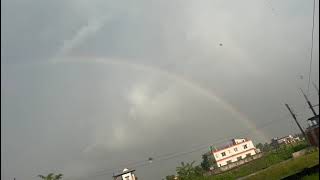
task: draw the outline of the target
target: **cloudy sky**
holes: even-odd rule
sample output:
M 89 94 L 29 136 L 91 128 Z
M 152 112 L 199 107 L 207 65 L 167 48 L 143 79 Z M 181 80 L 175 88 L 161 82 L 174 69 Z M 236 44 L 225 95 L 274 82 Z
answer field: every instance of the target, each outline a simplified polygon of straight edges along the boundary
M 267 141 L 271 138 L 299 132 L 283 103 L 290 103 L 303 127 L 307 127 L 305 120 L 312 115 L 298 89 L 302 88 L 307 92 L 311 42 L 312 12 L 312 1 L 292 0 L 275 1 L 271 0 L 208 0 L 196 1 L 176 0 L 160 1 L 152 0 L 130 1 L 102 0 L 2 0 L 1 59 L 1 180 L 34 180 L 38 174 L 63 173 L 67 180 L 87 179 L 112 180 L 112 171 L 121 170 L 124 166 L 135 167 L 139 161 L 143 166 L 136 167 L 140 179 L 155 180 L 174 173 L 175 167 L 182 161 L 201 161 L 201 154 L 207 150 L 206 144 L 218 145 L 234 137 L 247 137 L 253 139 L 255 143 Z M 311 79 L 319 86 L 319 30 L 318 7 L 316 11 L 315 37 Z M 201 150 L 168 159 L 164 154 L 187 152 L 197 148 Z M 314 104 L 318 103 L 317 93 L 311 85 L 308 95 Z M 154 162 L 145 166 L 148 157 L 154 157 Z

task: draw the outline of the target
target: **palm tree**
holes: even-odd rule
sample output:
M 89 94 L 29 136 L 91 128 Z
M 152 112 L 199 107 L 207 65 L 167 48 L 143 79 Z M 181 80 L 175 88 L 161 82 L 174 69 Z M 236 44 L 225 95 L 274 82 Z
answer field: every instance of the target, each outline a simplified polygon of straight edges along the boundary
M 39 175 L 37 176 L 44 180 L 61 180 L 63 175 L 61 174 L 54 175 L 53 173 L 49 173 L 47 176 Z
M 188 163 L 181 162 L 181 166 L 176 168 L 176 171 L 179 177 L 179 179 L 184 180 L 191 180 L 195 178 L 195 177 L 202 176 L 202 168 L 199 166 L 194 166 L 195 161 Z

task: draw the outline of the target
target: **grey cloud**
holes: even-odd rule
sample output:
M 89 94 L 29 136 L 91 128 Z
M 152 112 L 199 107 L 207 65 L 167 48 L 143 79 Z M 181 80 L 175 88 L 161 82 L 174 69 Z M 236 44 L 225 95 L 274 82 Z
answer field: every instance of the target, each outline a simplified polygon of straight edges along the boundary
M 254 133 L 253 127 L 278 119 L 274 124 L 259 130 L 268 138 L 299 132 L 282 103 L 289 103 L 299 115 L 299 121 L 306 127 L 305 119 L 312 115 L 298 92 L 299 87 L 306 89 L 309 57 L 311 18 L 311 3 L 296 1 L 271 2 L 271 6 L 263 1 L 200 1 L 155 1 L 123 2 L 91 0 L 54 1 L 50 2 L 31 0 L 27 1 L 4 1 L 3 26 L 1 47 L 2 51 L 1 106 L 3 155 L 2 178 L 33 179 L 35 175 L 50 172 L 62 172 L 68 177 L 84 177 L 92 172 L 115 167 L 132 162 L 167 153 L 190 150 L 194 147 L 248 132 L 247 136 L 257 142 L 265 140 L 260 134 Z M 173 172 L 180 161 L 200 160 L 204 150 L 166 161 L 156 162 L 148 166 L 137 168 L 138 175 L 143 179 L 158 179 Z M 250 120 L 253 126 L 243 122 L 221 103 L 203 94 L 199 89 L 218 97 L 230 104 Z M 319 67 L 318 41 L 316 39 L 312 79 L 318 83 Z M 316 93 L 311 87 L 310 96 L 314 104 L 318 103 Z M 111 61 L 104 63 L 94 61 L 98 57 Z M 111 175 L 107 174 L 96 179 L 110 179 Z M 49 63 L 52 59 L 63 62 Z M 300 74 L 304 76 L 303 80 L 299 79 Z M 319 32 L 317 23 L 315 32 Z

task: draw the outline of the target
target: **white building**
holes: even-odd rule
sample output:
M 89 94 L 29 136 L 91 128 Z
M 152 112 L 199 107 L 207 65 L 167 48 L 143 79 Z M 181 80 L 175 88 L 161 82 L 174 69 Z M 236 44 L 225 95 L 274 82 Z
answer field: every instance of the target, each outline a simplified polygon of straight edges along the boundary
M 257 150 L 253 144 L 251 140 L 245 139 L 233 139 L 231 144 L 222 148 L 218 149 L 212 151 L 212 154 L 218 167 L 220 167 L 228 164 L 234 162 L 238 161 L 247 157 L 247 156 L 251 156 L 256 154 L 257 152 Z
M 291 135 L 287 135 L 289 136 L 285 136 L 280 138 L 274 138 L 271 140 L 271 144 L 275 146 L 282 144 L 289 144 L 294 143 L 301 140 L 299 139 L 301 138 L 297 137 L 296 138 Z
M 130 170 L 126 168 L 125 168 L 122 173 L 116 174 L 118 175 L 113 175 L 114 180 L 136 180 L 139 178 L 135 177 L 135 176 L 133 172 L 136 170 Z

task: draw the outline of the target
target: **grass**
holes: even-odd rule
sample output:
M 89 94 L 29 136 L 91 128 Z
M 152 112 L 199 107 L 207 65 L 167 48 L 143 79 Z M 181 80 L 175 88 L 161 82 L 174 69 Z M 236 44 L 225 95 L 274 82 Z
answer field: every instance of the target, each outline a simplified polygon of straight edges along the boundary
M 319 164 L 319 152 L 318 150 L 316 151 L 297 158 L 295 159 L 291 159 L 287 161 L 282 163 L 276 164 L 272 166 L 266 170 L 262 171 L 261 172 L 247 178 L 245 179 L 250 180 L 256 180 L 271 179 L 269 180 L 276 179 L 280 179 L 287 176 L 297 173 L 301 171 L 305 168 L 308 168 L 313 166 Z
M 249 179 L 279 179 L 299 172 L 303 169 L 309 167 L 319 164 L 319 150 L 291 160 L 292 153 L 298 151 L 307 147 L 307 143 L 303 142 L 302 143 L 296 144 L 292 146 L 283 146 L 279 149 L 270 151 L 266 153 L 260 158 L 228 171 L 217 175 L 213 175 L 204 177 L 192 177 L 191 180 L 224 180 L 235 179 L 247 176 L 254 173 L 258 172 L 258 173 L 246 178 Z M 319 174 L 314 174 L 316 175 L 304 177 L 314 179 L 314 177 L 319 177 Z
M 248 163 L 239 167 L 223 173 L 222 174 L 206 177 L 205 176 L 204 180 L 216 180 L 231 179 L 235 179 L 237 178 L 246 176 L 253 173 L 267 168 L 275 164 L 279 163 L 283 161 L 291 158 L 291 154 L 296 151 L 300 150 L 300 149 L 305 147 L 305 145 L 303 144 L 297 144 L 296 146 L 292 146 L 284 147 L 280 149 L 272 151 L 267 153 L 261 158 Z
M 300 150 L 305 148 L 307 146 L 306 143 L 300 143 L 293 146 L 285 146 L 277 150 L 274 150 L 265 154 L 264 156 L 259 159 L 253 161 L 243 165 L 239 167 L 223 173 L 221 174 L 204 177 L 202 177 L 192 178 L 195 180 L 220 180 L 235 179 L 249 175 L 258 171 L 260 171 L 274 165 L 280 164 L 279 163 L 289 159 L 292 157 L 292 153 Z M 305 161 L 311 161 L 311 165 L 315 162 L 312 160 L 316 160 L 317 163 L 319 163 L 319 156 L 315 157 L 311 157 L 307 156 L 303 156 L 303 163 L 300 162 L 302 158 L 298 158 L 299 163 L 303 165 L 304 165 Z M 283 172 L 292 172 L 288 169 L 285 169 L 285 167 L 282 167 L 281 171 L 278 173 Z M 296 169 L 295 167 L 296 165 L 294 164 L 293 168 L 299 171 L 300 167 L 299 165 Z M 315 152 L 311 155 L 315 156 Z M 259 176 L 261 180 L 261 178 L 263 176 Z M 316 154 L 318 154 L 318 150 L 317 152 Z M 265 176 L 268 177 L 270 176 Z
M 303 177 L 302 180 L 319 180 L 319 173 L 314 173 L 316 174 L 312 174 L 308 176 Z

